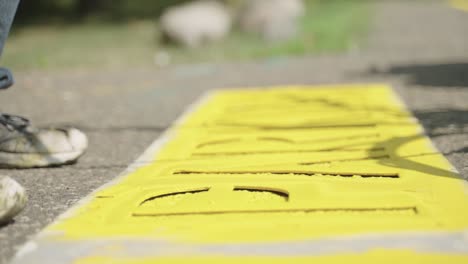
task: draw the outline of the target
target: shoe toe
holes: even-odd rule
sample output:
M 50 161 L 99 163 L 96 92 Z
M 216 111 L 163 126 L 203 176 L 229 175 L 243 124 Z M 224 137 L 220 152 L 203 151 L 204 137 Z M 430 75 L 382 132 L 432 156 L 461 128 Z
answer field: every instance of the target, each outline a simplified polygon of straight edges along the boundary
M 67 131 L 69 141 L 73 150 L 80 151 L 84 151 L 88 146 L 88 141 L 87 137 L 84 133 L 77 129 L 73 128 L 72 128 Z
M 0 223 L 6 222 L 10 221 L 13 217 L 23 210 L 26 205 L 27 199 L 24 188 L 11 178 L 7 177 L 0 177 Z

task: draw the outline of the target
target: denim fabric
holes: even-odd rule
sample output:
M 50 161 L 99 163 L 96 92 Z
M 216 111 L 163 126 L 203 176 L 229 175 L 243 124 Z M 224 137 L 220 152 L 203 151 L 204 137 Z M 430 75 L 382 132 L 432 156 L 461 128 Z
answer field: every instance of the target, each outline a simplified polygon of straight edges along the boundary
M 16 11 L 19 1 L 20 0 L 0 0 L 0 57 L 2 53 L 4 45 L 9 33 Z
M 14 81 L 12 73 L 7 69 L 2 67 L 0 67 L 0 89 L 5 89 L 13 85 Z
M 9 33 L 16 11 L 19 1 L 20 0 L 0 0 L 0 58 L 3 51 L 4 45 Z M 13 85 L 13 77 L 10 71 L 4 68 L 0 68 L 0 89 L 5 89 Z

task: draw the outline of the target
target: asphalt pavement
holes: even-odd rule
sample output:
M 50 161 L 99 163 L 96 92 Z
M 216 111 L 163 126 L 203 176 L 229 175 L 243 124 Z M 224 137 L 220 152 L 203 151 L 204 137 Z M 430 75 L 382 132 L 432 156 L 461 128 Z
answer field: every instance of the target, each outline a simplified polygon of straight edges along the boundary
M 73 124 L 87 133 L 90 139 L 90 149 L 76 165 L 46 169 L 14 170 L 0 170 L 0 174 L 9 175 L 25 186 L 29 194 L 29 205 L 13 222 L 0 228 L 0 263 L 7 263 L 21 245 L 54 220 L 57 216 L 96 188 L 116 177 L 134 160 L 182 113 L 185 108 L 205 91 L 214 89 L 298 84 L 387 83 L 392 85 L 420 121 L 435 144 L 457 169 L 464 178 L 468 179 L 468 13 L 450 7 L 446 1 L 398 1 L 390 0 L 377 2 L 370 37 L 360 45 L 342 54 L 327 54 L 297 58 L 270 59 L 261 61 L 214 64 L 181 65 L 164 68 L 137 68 L 121 70 L 92 70 L 43 72 L 39 71 L 16 73 L 17 85 L 12 89 L 2 92 L 0 98 L 0 111 L 27 116 L 37 125 L 44 126 L 51 124 Z

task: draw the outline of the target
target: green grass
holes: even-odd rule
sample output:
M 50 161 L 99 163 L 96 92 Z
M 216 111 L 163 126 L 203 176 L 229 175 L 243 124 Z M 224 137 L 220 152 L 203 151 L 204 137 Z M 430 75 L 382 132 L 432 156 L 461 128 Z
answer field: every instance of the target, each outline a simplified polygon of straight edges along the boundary
M 308 0 L 307 15 L 301 20 L 301 32 L 295 39 L 279 44 L 267 44 L 256 37 L 243 34 L 235 31 L 224 41 L 204 47 L 193 49 L 183 49 L 172 46 L 162 46 L 158 44 L 157 38 L 158 32 L 156 22 L 148 20 L 117 24 L 92 22 L 81 24 L 56 26 L 30 26 L 14 30 L 6 46 L 2 64 L 17 70 L 44 69 L 109 68 L 135 66 L 149 66 L 154 65 L 154 55 L 163 50 L 169 54 L 173 63 L 185 63 L 215 61 L 240 60 L 289 56 L 298 56 L 306 54 L 329 53 L 343 52 L 352 48 L 365 37 L 372 13 L 371 1 L 329 0 Z

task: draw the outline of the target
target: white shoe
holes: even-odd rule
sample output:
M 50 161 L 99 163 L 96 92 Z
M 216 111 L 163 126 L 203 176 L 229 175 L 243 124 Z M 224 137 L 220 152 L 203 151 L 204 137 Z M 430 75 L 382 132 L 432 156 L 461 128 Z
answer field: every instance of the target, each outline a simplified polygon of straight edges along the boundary
M 26 168 L 55 166 L 73 163 L 84 153 L 88 145 L 88 141 L 86 135 L 80 131 L 74 128 L 61 128 L 39 129 L 32 127 L 27 119 L 21 117 L 4 114 L 0 114 L 0 167 L 13 168 Z
M 24 188 L 11 178 L 3 176 L 0 176 L 0 224 L 7 223 L 13 219 L 19 212 L 23 210 L 25 206 L 27 201 L 27 197 L 25 193 Z

